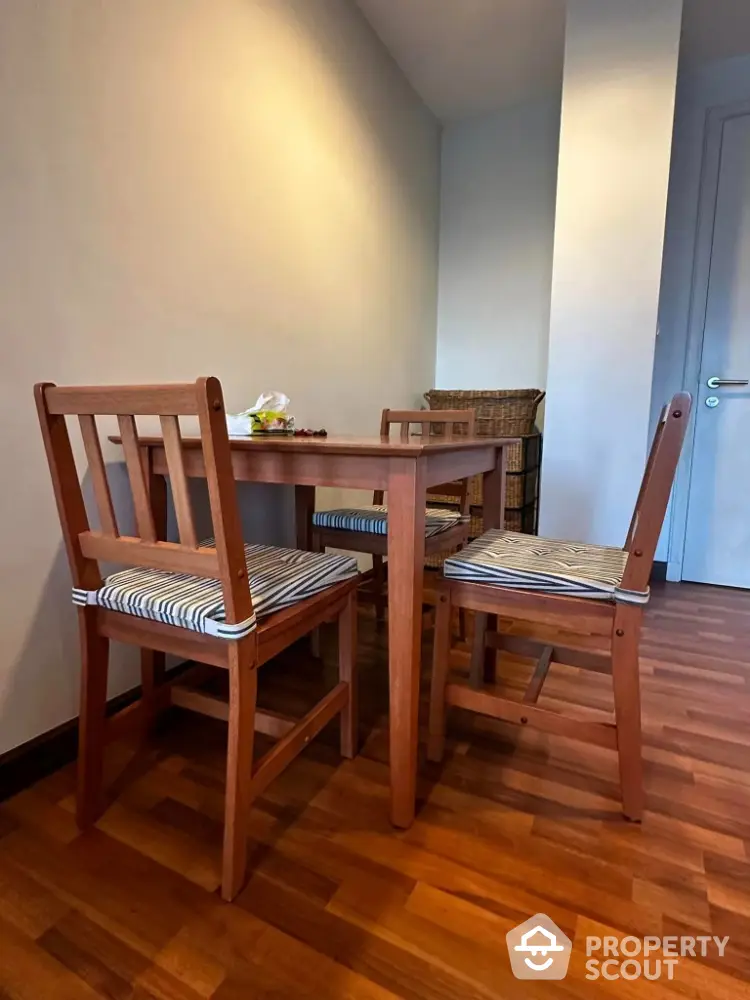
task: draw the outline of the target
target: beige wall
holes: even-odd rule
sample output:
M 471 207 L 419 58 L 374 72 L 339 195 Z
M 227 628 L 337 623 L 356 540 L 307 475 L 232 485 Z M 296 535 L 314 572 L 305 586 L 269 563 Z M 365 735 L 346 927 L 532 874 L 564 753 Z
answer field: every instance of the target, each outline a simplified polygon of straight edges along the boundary
M 341 432 L 373 430 L 382 405 L 412 405 L 433 382 L 436 310 L 438 129 L 349 0 L 34 0 L 4 0 L 0 8 L 0 295 L 2 436 L 0 658 L 0 753 L 76 714 L 78 655 L 69 579 L 31 397 L 33 381 L 96 382 L 180 380 L 211 373 L 221 377 L 230 409 L 247 405 L 266 387 L 287 391 L 299 421 Z M 286 491 L 257 487 L 248 520 L 250 533 L 284 538 L 290 509 Z M 111 691 L 122 690 L 136 680 L 131 661 L 117 654 Z
M 544 387 L 546 379 L 560 110 L 560 90 L 550 96 L 494 113 L 447 125 L 442 134 L 441 221 L 436 385 L 441 388 Z

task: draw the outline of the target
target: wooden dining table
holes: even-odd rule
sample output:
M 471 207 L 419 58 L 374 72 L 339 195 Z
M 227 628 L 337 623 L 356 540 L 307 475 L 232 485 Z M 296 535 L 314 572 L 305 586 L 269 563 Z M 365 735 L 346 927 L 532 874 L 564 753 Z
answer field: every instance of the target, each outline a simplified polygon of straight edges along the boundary
M 415 816 L 418 737 L 418 718 L 424 565 L 426 488 L 477 474 L 484 474 L 483 512 L 485 529 L 504 526 L 506 451 L 518 439 L 477 437 L 388 439 L 379 437 L 293 437 L 269 435 L 230 440 L 233 469 L 236 481 L 295 485 L 297 547 L 310 549 L 311 515 L 315 508 L 315 487 L 320 486 L 386 491 L 388 507 L 388 628 L 389 648 L 391 821 L 396 827 L 409 828 Z M 166 538 L 168 470 L 163 440 L 159 437 L 141 437 L 140 444 L 159 538 Z M 183 437 L 187 477 L 206 478 L 200 438 Z

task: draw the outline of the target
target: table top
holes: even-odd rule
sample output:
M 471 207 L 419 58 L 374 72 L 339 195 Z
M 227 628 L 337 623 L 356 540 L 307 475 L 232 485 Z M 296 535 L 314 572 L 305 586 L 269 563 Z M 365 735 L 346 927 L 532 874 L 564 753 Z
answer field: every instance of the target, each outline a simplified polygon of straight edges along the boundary
M 469 451 L 482 448 L 506 446 L 517 443 L 520 438 L 504 438 L 459 436 L 454 438 L 434 437 L 424 441 L 420 435 L 413 435 L 406 442 L 397 437 L 387 438 L 376 436 L 355 436 L 299 437 L 279 435 L 259 435 L 247 437 L 230 437 L 231 449 L 286 453 L 333 454 L 356 456 L 405 456 L 412 457 L 431 454 Z M 145 436 L 138 438 L 142 446 L 159 447 L 163 445 L 163 439 L 159 436 Z M 197 436 L 186 436 L 181 440 L 185 449 L 201 447 L 201 439 Z M 121 444 L 120 436 L 112 436 L 108 439 L 113 443 Z

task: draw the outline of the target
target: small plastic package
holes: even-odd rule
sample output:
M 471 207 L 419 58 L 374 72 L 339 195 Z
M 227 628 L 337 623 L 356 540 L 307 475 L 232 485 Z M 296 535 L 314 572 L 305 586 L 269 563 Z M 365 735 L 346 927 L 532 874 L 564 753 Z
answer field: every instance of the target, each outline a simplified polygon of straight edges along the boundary
M 261 433 L 289 434 L 294 432 L 294 417 L 289 414 L 290 399 L 283 392 L 269 391 L 261 394 L 253 407 L 239 413 L 227 414 L 227 426 L 230 437 L 243 437 Z

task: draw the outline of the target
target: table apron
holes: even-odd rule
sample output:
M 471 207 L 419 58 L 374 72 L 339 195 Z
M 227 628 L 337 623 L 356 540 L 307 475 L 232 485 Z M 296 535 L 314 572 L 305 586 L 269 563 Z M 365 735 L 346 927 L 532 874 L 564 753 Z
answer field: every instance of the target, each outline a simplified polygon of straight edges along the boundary
M 316 454 L 266 452 L 232 451 L 231 458 L 235 481 L 364 489 L 387 489 L 389 469 L 389 459 L 376 457 Z M 201 449 L 184 449 L 185 474 L 191 478 L 206 478 L 205 465 Z M 163 447 L 149 446 L 153 457 L 153 472 L 159 475 L 170 475 Z
M 493 470 L 496 465 L 496 446 L 489 445 L 483 448 L 452 452 L 444 452 L 425 456 L 422 460 L 425 464 L 425 487 L 430 487 L 444 483 Z
M 363 489 L 388 489 L 389 475 L 404 471 L 405 467 L 421 465 L 424 472 L 425 486 L 429 487 L 494 469 L 496 462 L 496 446 L 488 446 L 469 450 L 438 453 L 417 458 L 365 456 L 351 456 L 339 454 L 311 454 L 262 451 L 232 451 L 231 456 L 234 477 L 237 481 Z M 192 478 L 205 478 L 205 465 L 202 450 L 190 448 L 183 451 L 186 476 Z M 150 445 L 153 473 L 168 476 L 169 471 L 163 446 Z

